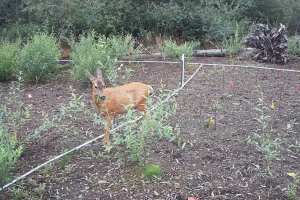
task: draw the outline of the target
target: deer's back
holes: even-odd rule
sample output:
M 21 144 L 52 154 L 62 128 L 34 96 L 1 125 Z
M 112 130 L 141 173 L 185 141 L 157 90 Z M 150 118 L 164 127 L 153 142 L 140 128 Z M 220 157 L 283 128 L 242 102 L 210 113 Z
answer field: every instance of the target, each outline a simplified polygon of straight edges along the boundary
M 131 109 L 137 107 L 138 105 L 145 104 L 147 100 L 143 97 L 148 96 L 149 92 L 152 93 L 153 91 L 152 87 L 149 85 L 144 84 L 139 82 L 132 82 L 132 83 L 121 86 L 111 88 L 107 88 L 103 90 L 104 93 L 106 97 L 107 98 L 103 101 L 97 102 L 97 107 L 100 106 L 102 110 L 106 110 L 109 114 L 114 113 L 119 114 L 126 113 L 128 109 Z

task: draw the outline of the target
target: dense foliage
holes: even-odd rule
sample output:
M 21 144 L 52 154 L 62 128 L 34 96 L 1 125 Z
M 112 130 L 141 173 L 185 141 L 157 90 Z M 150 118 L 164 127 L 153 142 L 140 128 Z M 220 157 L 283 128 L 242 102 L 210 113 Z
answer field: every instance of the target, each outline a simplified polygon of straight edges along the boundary
M 12 80 L 11 79 L 12 77 L 14 72 L 15 66 L 15 58 L 19 48 L 19 42 L 11 43 L 4 41 L 2 42 L 0 42 L 0 81 Z
M 89 83 L 90 81 L 82 74 L 86 74 L 86 70 L 93 74 L 99 66 L 103 72 L 104 79 L 110 84 L 115 84 L 115 80 L 117 77 L 117 71 L 120 69 L 117 63 L 117 59 L 123 56 L 139 53 L 134 51 L 134 44 L 130 35 L 123 36 L 119 36 L 105 37 L 101 35 L 97 35 L 93 30 L 89 34 L 85 35 L 80 35 L 78 41 L 72 40 L 70 42 L 73 51 L 71 54 L 73 61 L 73 66 L 71 70 L 71 76 L 75 79 L 84 82 Z
M 53 35 L 48 35 L 44 33 L 36 33 L 23 47 L 20 53 L 17 57 L 18 67 L 18 71 L 22 71 L 22 75 L 25 81 L 32 82 L 36 82 L 43 81 L 51 75 L 51 73 L 55 71 L 58 67 L 58 60 L 60 57 L 60 50 L 55 38 Z
M 298 30 L 300 13 L 300 2 L 293 0 L 279 1 L 281 0 L 268 0 L 264 1 L 256 0 L 185 0 L 181 1 L 177 0 L 149 0 L 145 1 L 139 0 L 102 0 L 98 1 L 92 0 L 67 0 L 63 1 L 51 0 L 47 1 L 33 0 L 4 0 L 0 2 L 0 18 L 1 36 L 13 38 L 30 36 L 34 30 L 53 31 L 62 37 L 69 36 L 73 34 L 77 36 L 90 30 L 94 30 L 98 33 L 106 36 L 121 33 L 129 33 L 136 37 L 141 37 L 158 35 L 176 38 L 185 40 L 204 41 L 212 40 L 216 41 L 228 38 L 234 34 L 236 23 L 240 25 L 241 32 L 253 22 L 267 23 L 273 26 L 277 26 L 279 22 L 286 25 L 291 34 L 295 34 Z

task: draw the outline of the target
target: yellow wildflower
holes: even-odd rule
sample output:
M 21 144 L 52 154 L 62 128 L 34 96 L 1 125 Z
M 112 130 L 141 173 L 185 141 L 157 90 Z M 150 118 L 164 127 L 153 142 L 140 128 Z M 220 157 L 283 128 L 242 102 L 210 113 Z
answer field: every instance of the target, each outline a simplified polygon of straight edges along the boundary
M 271 109 L 274 109 L 275 105 L 274 104 L 272 100 Z
M 297 176 L 297 174 L 293 173 L 287 173 L 287 175 L 293 177 Z
M 211 116 L 210 120 L 210 124 L 213 124 L 213 118 Z

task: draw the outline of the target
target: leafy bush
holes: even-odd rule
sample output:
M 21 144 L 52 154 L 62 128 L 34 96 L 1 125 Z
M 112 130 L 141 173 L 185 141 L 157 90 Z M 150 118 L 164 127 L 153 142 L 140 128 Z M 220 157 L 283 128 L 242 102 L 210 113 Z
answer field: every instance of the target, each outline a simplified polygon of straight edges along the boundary
M 295 37 L 292 37 L 288 38 L 288 44 L 287 53 L 290 55 L 299 56 L 300 54 L 300 46 L 299 42 L 300 44 L 299 38 Z
M 244 1 L 236 0 L 199 0 L 195 1 L 191 0 L 179 1 L 180 0 L 154 1 L 122 1 L 118 0 L 102 1 L 82 1 L 78 0 L 66 1 L 49 0 L 39 3 L 35 0 L 30 0 L 17 2 L 5 0 L 11 6 L 0 6 L 0 35 L 11 37 L 26 37 L 29 33 L 42 27 L 47 27 L 52 30 L 58 35 L 68 36 L 74 33 L 77 37 L 83 31 L 94 30 L 98 33 L 107 36 L 122 33 L 127 33 L 131 34 L 135 37 L 144 37 L 148 35 L 157 35 L 166 36 L 183 39 L 187 41 L 221 41 L 224 37 L 228 38 L 234 34 L 235 27 L 235 23 L 238 22 L 242 29 L 247 29 L 252 22 L 266 23 L 277 26 L 279 22 L 288 26 L 291 34 L 299 32 L 300 2 L 293 0 L 287 0 L 283 1 L 275 0 L 267 0 L 263 1 L 253 0 Z
M 25 35 L 30 31 L 29 27 L 37 28 L 37 25 L 51 29 L 58 35 L 62 35 L 67 36 L 73 34 L 77 36 L 83 31 L 94 30 L 98 33 L 107 36 L 122 33 L 128 33 L 136 37 L 144 37 L 148 35 L 159 35 L 182 39 L 189 41 L 196 40 L 203 41 L 216 40 L 220 41 L 224 36 L 227 37 L 234 34 L 234 26 L 236 21 L 241 22 L 246 22 L 250 17 L 254 20 L 264 18 L 274 18 L 273 15 L 258 17 L 267 12 L 262 10 L 265 6 L 255 10 L 256 14 L 252 14 L 252 7 L 262 3 L 256 0 L 242 1 L 201 0 L 195 1 L 190 0 L 182 1 L 177 0 L 167 1 L 149 1 L 146 3 L 143 1 L 121 1 L 117 0 L 103 1 L 82 1 L 78 0 L 68 1 L 47 0 L 37 4 L 35 0 L 28 0 L 25 2 L 20 2 L 10 8 L 3 7 L 3 14 L 2 18 L 15 24 L 6 25 L 6 20 L 0 20 L 0 26 L 13 30 L 14 35 Z M 290 10 L 289 17 L 294 13 L 293 21 L 298 23 L 297 9 L 293 10 L 276 6 L 279 11 Z M 273 5 L 275 0 L 272 0 L 268 5 Z M 16 14 L 16 8 L 19 9 Z M 260 10 L 259 14 L 256 10 Z M 285 3 L 280 3 L 283 4 L 290 5 Z M 286 21 L 290 18 L 286 18 Z
M 118 50 L 117 46 L 118 42 L 116 42 L 116 38 L 107 39 L 102 36 L 96 36 L 95 32 L 91 32 L 86 36 L 81 35 L 78 43 L 73 40 L 71 44 L 73 51 L 71 54 L 73 61 L 73 67 L 71 71 L 71 75 L 73 78 L 82 82 L 89 83 L 90 81 L 86 78 L 85 73 L 86 69 L 93 74 L 98 66 L 102 69 L 104 80 L 109 82 L 109 83 L 113 84 L 116 78 L 118 77 L 117 72 L 119 68 L 117 64 L 116 54 L 120 56 L 121 52 L 116 52 L 113 50 Z M 111 43 L 108 41 L 114 41 Z
M 112 36 L 108 38 L 107 39 L 108 47 L 110 50 L 112 55 L 111 55 L 112 57 L 121 58 L 122 56 L 131 55 L 136 55 L 140 53 L 140 52 L 135 51 L 134 47 L 135 43 L 131 35 L 124 35 L 126 36 L 121 35 L 119 36 Z
M 0 47 L 0 81 L 4 81 L 11 80 L 12 76 L 14 72 L 15 62 L 15 58 L 19 48 L 20 43 L 19 42 L 13 43 L 3 42 L 1 46 Z
M 192 50 L 197 46 L 200 44 L 196 42 L 186 42 L 183 44 L 179 46 L 174 42 L 170 39 L 164 42 L 164 46 L 161 46 L 160 49 L 161 52 L 163 57 L 167 57 L 172 58 L 181 59 L 182 54 L 183 54 L 190 59 L 191 57 Z
M 60 57 L 60 51 L 59 46 L 55 39 L 54 35 L 48 35 L 44 33 L 36 33 L 31 40 L 28 40 L 27 44 L 23 48 L 20 53 L 18 57 L 18 69 L 23 72 L 24 81 L 37 82 L 42 81 L 49 77 L 53 71 L 54 72 L 57 68 L 58 60 Z
M 2 29 L 0 29 L 0 39 L 4 39 L 4 38 L 10 41 L 16 41 L 20 39 L 30 38 L 36 32 L 40 31 L 45 32 L 49 32 L 49 30 L 45 27 L 47 26 L 43 26 L 40 24 L 35 24 L 31 23 L 27 24 L 26 23 L 22 24 L 16 23 L 15 24 L 11 24 L 10 26 L 5 27 Z
M 2 117 L 3 113 L 0 113 L 0 185 L 4 184 L 9 180 L 13 166 L 16 162 L 20 156 L 23 150 L 22 146 L 17 146 L 17 142 L 15 140 L 14 134 L 7 131 L 7 129 L 5 125 L 3 125 L 2 121 Z
M 1 104 L 0 111 L 0 185 L 4 184 L 10 179 L 13 167 L 16 162 L 20 156 L 23 150 L 22 146 L 17 146 L 17 133 L 24 122 L 25 117 L 27 112 L 21 108 L 24 108 L 22 103 L 18 101 L 18 93 L 20 90 L 20 83 L 16 86 L 14 81 L 11 88 L 12 90 L 5 101 L 12 104 L 13 109 L 7 109 L 5 104 L 2 101 L 2 94 L 0 89 L 0 100 Z M 4 122 L 4 121 L 9 122 L 12 128 L 8 129 Z

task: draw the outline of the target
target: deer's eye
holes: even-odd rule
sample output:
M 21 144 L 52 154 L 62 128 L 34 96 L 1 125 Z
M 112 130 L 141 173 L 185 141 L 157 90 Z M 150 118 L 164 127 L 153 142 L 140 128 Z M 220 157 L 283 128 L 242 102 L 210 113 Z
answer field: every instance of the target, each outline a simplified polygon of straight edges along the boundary
M 95 86 L 96 89 L 99 87 Z

